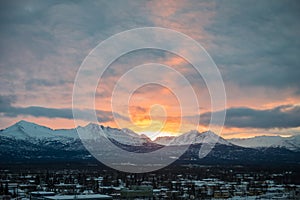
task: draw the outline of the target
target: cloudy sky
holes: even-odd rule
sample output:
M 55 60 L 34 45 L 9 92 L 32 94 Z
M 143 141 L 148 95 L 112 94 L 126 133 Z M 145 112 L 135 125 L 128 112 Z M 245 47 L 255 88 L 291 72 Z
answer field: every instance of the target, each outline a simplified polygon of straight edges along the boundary
M 84 59 L 95 46 L 112 35 L 130 29 L 144 27 L 163 27 L 182 32 L 200 43 L 210 55 L 218 67 L 224 80 L 227 98 L 225 126 L 222 135 L 227 138 L 238 137 L 251 137 L 257 135 L 281 135 L 286 136 L 300 134 L 300 22 L 300 4 L 298 0 L 278 1 L 274 0 L 252 1 L 200 1 L 196 0 L 178 1 L 116 1 L 1 1 L 0 12 L 0 22 L 1 26 L 0 37 L 0 128 L 5 128 L 22 119 L 55 128 L 73 128 L 72 99 L 73 86 L 77 71 Z M 118 128 L 114 116 L 124 122 L 120 128 L 128 127 L 140 132 L 146 132 L 145 128 L 152 124 L 151 131 L 161 128 L 164 133 L 176 134 L 180 112 L 177 99 L 169 89 L 155 84 L 141 87 L 132 94 L 129 104 L 112 112 L 110 94 L 117 80 L 133 66 L 146 63 L 159 63 L 167 65 L 177 70 L 185 76 L 194 88 L 200 104 L 200 110 L 183 117 L 186 130 L 192 129 L 193 125 L 189 120 L 191 116 L 200 115 L 200 130 L 204 130 L 209 120 L 212 111 L 210 107 L 209 96 L 204 82 L 195 72 L 190 64 L 177 55 L 157 50 L 140 50 L 121 57 L 112 64 L 99 84 L 95 102 L 99 123 Z M 168 73 L 163 73 L 165 79 L 172 79 Z M 82 118 L 82 125 L 89 123 Z M 84 111 L 88 107 L 81 107 L 79 111 Z M 131 87 L 130 81 L 124 87 Z

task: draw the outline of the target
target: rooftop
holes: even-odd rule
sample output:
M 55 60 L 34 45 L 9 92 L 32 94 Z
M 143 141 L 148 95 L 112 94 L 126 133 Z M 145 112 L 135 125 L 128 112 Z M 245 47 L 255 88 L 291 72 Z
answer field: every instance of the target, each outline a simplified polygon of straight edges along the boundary
M 82 199 L 86 199 L 84 200 L 91 199 L 96 199 L 94 200 L 101 199 L 112 199 L 112 197 L 108 195 L 96 194 L 90 194 L 88 195 L 60 195 L 45 197 L 45 199 L 52 200 L 67 200 Z

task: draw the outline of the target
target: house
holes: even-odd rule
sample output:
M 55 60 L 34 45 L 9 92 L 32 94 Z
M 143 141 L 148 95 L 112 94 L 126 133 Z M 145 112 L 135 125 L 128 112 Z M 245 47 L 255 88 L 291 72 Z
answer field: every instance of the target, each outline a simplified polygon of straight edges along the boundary
M 98 194 L 89 194 L 87 195 L 59 195 L 51 196 L 47 196 L 43 199 L 48 200 L 72 200 L 76 199 L 81 200 L 99 200 L 108 199 L 112 199 L 112 197 L 108 195 Z

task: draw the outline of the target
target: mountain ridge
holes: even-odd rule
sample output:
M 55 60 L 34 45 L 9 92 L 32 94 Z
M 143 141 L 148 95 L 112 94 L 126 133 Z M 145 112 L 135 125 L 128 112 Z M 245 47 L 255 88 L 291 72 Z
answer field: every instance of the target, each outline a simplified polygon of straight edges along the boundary
M 229 141 L 233 144 L 244 147 L 254 148 L 267 147 L 284 147 L 291 150 L 300 150 L 300 136 L 298 135 L 289 137 L 275 136 L 269 136 L 263 135 L 261 136 L 257 136 L 250 138 L 235 138 L 227 140 Z
M 119 129 L 92 123 L 90 123 L 85 126 L 78 126 L 77 128 L 67 129 L 54 129 L 31 122 L 22 120 L 4 129 L 0 130 L 0 136 L 9 137 L 17 139 L 46 140 L 67 140 L 69 139 L 76 140 L 80 139 L 76 129 L 80 129 L 97 132 L 100 128 L 110 138 L 121 144 L 139 146 L 143 145 L 145 143 L 155 143 L 161 145 L 186 145 L 202 143 L 207 143 L 211 144 L 216 143 L 227 145 L 235 145 L 248 148 L 275 147 L 281 147 L 296 151 L 300 151 L 300 136 L 283 137 L 279 136 L 257 136 L 250 138 L 239 138 L 225 139 L 210 131 L 199 133 L 195 129 L 177 136 L 165 136 L 159 137 L 152 141 L 150 138 L 143 134 L 139 134 L 127 128 Z
M 47 127 L 40 126 L 34 123 L 22 121 L 0 131 L 0 164 L 15 163 L 50 162 L 54 163 L 59 162 L 96 162 L 96 160 L 86 148 L 77 133 L 76 129 L 58 129 L 54 130 Z M 250 148 L 238 146 L 230 143 L 226 140 L 209 131 L 202 133 L 194 130 L 173 138 L 171 137 L 167 138 L 172 140 L 166 141 L 173 145 L 162 149 L 162 153 L 166 156 L 180 148 L 180 145 L 187 146 L 187 150 L 181 157 L 174 159 L 177 163 L 186 164 L 278 164 L 282 163 L 286 165 L 295 164 L 300 165 L 300 151 L 294 151 L 284 148 L 279 147 L 257 148 Z M 77 128 L 87 132 L 91 131 L 94 134 L 98 134 L 101 128 L 108 138 L 117 146 L 129 152 L 141 153 L 152 152 L 165 146 L 157 144 L 144 135 L 139 135 L 128 129 L 117 129 L 96 124 L 89 124 L 83 127 Z M 203 158 L 199 158 L 199 153 L 205 142 L 213 147 L 207 156 Z M 100 146 L 100 150 L 110 157 L 114 157 L 116 152 L 106 148 L 102 149 Z M 103 135 L 98 137 L 99 140 Z
M 147 142 L 154 143 L 158 140 L 152 140 L 144 134 L 139 134 L 127 128 L 120 129 L 116 128 L 106 127 L 105 126 L 93 123 L 90 123 L 85 126 L 78 126 L 77 128 L 67 129 L 53 129 L 31 122 L 21 120 L 13 125 L 1 130 L 0 131 L 0 135 L 3 136 L 13 137 L 17 139 L 34 138 L 44 139 L 47 138 L 52 138 L 56 136 L 63 137 L 73 137 L 73 139 L 79 139 L 76 129 L 80 129 L 81 130 L 86 129 L 86 131 L 97 131 L 101 128 L 105 133 L 109 133 L 108 137 L 113 137 L 113 139 L 121 143 L 125 141 L 119 139 L 124 139 L 126 140 L 125 144 L 132 144 L 128 138 L 138 138 L 143 141 L 140 142 L 141 144 Z M 167 142 L 157 144 L 164 145 L 168 145 L 170 142 L 170 145 L 185 145 L 205 142 L 212 143 L 222 142 L 222 144 L 229 144 L 229 142 L 210 131 L 203 132 L 201 133 L 195 130 L 192 130 L 175 137 L 174 136 L 174 140 Z M 127 138 L 123 138 L 124 134 L 125 134 Z M 205 139 L 210 139 L 210 141 L 206 141 Z M 137 141 L 134 142 L 138 143 Z

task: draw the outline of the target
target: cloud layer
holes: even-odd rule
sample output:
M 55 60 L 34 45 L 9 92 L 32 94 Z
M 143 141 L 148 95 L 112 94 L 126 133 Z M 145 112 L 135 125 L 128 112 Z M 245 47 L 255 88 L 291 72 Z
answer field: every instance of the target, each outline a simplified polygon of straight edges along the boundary
M 197 41 L 207 50 L 221 71 L 225 84 L 228 100 L 226 127 L 246 129 L 257 128 L 262 129 L 283 128 L 281 129 L 299 128 L 300 76 L 300 42 L 299 38 L 300 2 L 296 0 L 284 1 L 277 0 L 255 1 L 246 0 L 230 1 L 204 1 L 194 0 L 172 1 L 145 0 L 137 1 L 124 0 L 108 1 L 35 1 L 27 0 L 21 1 L 2 1 L 0 9 L 0 82 L 0 110 L 3 121 L 15 121 L 18 116 L 26 117 L 30 116 L 37 117 L 72 119 L 72 90 L 76 74 L 82 61 L 97 44 L 112 35 L 129 29 L 150 26 L 156 26 L 168 28 L 183 32 Z M 150 62 L 170 65 L 187 77 L 195 89 L 202 111 L 207 114 L 201 115 L 204 125 L 209 121 L 210 98 L 203 81 L 195 72 L 190 65 L 180 58 L 165 52 L 153 51 L 141 51 L 131 53 L 117 60 L 106 73 L 103 86 L 96 95 L 97 113 L 100 121 L 105 123 L 113 122 L 113 117 L 110 108 L 110 100 L 107 96 L 119 78 L 134 65 Z M 170 103 L 162 91 L 150 89 L 137 91 L 137 98 L 146 97 L 147 107 L 153 96 L 158 95 L 162 97 L 160 103 L 170 107 L 175 105 L 175 100 Z M 136 101 L 134 106 L 147 113 L 146 104 L 141 105 Z M 125 121 L 131 121 L 124 113 L 114 113 Z M 77 107 L 88 114 L 90 110 Z M 6 127 L 5 123 L 1 123 L 2 128 Z M 137 41 L 126 41 L 132 43 Z
M 12 104 L 14 101 L 14 97 L 10 96 L 0 96 L 0 113 L 2 113 L 4 117 L 11 117 L 11 118 L 19 116 L 28 116 L 39 117 L 54 118 L 73 119 L 73 115 L 72 108 L 50 108 L 38 106 L 20 107 L 13 106 Z M 98 116 L 98 121 L 101 123 L 109 122 L 113 120 L 113 118 L 112 113 L 108 111 L 96 110 L 97 118 Z M 80 110 L 76 109 L 75 108 L 76 112 L 80 112 L 81 120 L 85 120 L 88 121 L 91 117 L 93 111 L 91 110 Z
M 232 108 L 226 109 L 226 114 L 225 127 L 251 128 L 273 129 L 275 128 L 294 128 L 300 126 L 300 106 L 288 105 L 282 105 L 274 108 L 261 110 L 244 107 L 240 108 Z M 206 113 L 201 116 L 201 122 L 205 124 L 209 124 L 211 113 Z
M 273 129 L 275 128 L 292 128 L 300 126 L 300 106 L 288 105 L 283 105 L 271 109 L 267 109 L 263 110 L 253 109 L 245 107 L 239 108 L 232 108 L 226 109 L 226 114 L 225 127 L 251 128 Z M 0 96 L 0 113 L 7 117 L 26 116 L 56 118 L 73 119 L 72 109 L 68 108 L 49 108 L 37 106 L 23 107 L 16 107 L 11 105 L 14 101 L 14 97 L 8 96 Z M 108 122 L 113 120 L 112 112 L 97 110 L 98 121 L 103 123 Z M 205 113 L 201 115 L 201 119 L 200 124 L 208 124 L 210 120 L 211 113 Z M 80 110 L 82 117 L 82 121 L 90 118 L 89 116 L 92 111 L 88 110 Z M 116 117 L 126 121 L 130 121 L 130 119 L 119 114 L 115 113 Z M 134 107 L 134 109 L 138 109 L 142 114 L 148 112 L 144 108 L 138 107 Z

